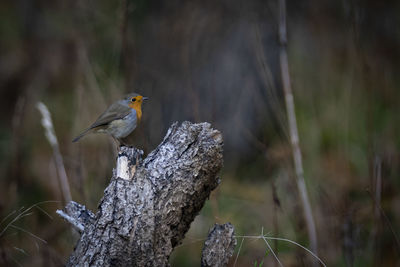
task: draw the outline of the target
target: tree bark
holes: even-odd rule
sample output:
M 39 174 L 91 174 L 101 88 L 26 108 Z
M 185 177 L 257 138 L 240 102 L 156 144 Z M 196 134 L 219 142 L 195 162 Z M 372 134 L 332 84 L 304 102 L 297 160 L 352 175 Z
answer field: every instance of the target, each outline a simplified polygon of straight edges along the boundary
M 81 232 L 81 236 L 66 266 L 169 266 L 168 259 L 174 247 L 180 243 L 195 217 L 201 209 L 212 190 L 216 188 L 220 181 L 217 175 L 223 164 L 222 151 L 223 143 L 221 133 L 211 128 L 209 123 L 192 124 L 184 121 L 180 126 L 176 123 L 171 126 L 162 143 L 142 161 L 143 152 L 137 149 L 129 147 L 121 147 L 111 181 L 105 191 L 96 214 L 86 211 L 84 206 L 74 202 L 70 202 L 65 210 L 57 212 Z
M 210 232 L 206 241 L 202 252 L 201 265 L 202 267 L 225 266 L 227 265 L 234 252 L 235 247 L 237 242 L 234 236 L 234 229 L 233 224 L 227 223 L 222 225 L 216 224 Z

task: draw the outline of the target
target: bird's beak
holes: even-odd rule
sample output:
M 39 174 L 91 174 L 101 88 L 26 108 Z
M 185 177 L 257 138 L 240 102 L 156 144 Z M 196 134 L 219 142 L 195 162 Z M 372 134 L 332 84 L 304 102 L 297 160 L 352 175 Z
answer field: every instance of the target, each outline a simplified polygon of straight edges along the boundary
M 150 98 L 143 96 L 143 100 L 148 100 Z

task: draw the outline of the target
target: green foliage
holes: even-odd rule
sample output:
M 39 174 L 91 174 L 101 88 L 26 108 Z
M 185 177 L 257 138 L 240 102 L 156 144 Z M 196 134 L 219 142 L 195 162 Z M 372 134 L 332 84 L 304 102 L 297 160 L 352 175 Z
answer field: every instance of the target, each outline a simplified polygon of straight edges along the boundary
M 264 259 L 262 259 L 259 264 L 256 259 L 255 263 L 254 261 L 254 267 L 262 267 L 264 263 Z M 264 257 L 264 258 L 268 256 L 269 250 L 266 250 Z

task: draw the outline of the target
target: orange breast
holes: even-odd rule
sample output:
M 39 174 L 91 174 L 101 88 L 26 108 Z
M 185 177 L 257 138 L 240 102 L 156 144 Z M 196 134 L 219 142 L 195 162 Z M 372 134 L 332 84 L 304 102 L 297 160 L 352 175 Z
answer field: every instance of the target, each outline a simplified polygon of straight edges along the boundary
M 142 117 L 141 102 L 137 101 L 138 102 L 129 103 L 129 106 L 134 109 L 135 109 L 138 121 L 140 121 L 141 117 Z

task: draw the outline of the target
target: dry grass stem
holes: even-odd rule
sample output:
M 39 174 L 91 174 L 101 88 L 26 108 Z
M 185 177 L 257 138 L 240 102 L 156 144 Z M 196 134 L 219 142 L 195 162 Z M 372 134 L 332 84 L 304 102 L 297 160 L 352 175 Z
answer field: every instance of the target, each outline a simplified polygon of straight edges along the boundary
M 253 236 L 247 236 L 249 235 L 240 236 L 236 235 L 235 238 L 242 238 L 242 244 L 244 239 L 263 239 L 264 241 L 267 240 L 274 240 L 288 242 L 297 246 L 303 249 L 309 253 L 316 259 L 320 262 L 322 266 L 326 267 L 326 264 L 314 253 L 309 249 L 302 245 L 292 240 L 284 238 L 273 237 L 265 236 L 267 235 Z M 238 254 L 240 251 L 241 245 L 240 245 Z
M 240 253 L 243 243 L 245 238 L 243 236 L 241 242 L 242 243 L 240 243 L 237 254 L 235 259 L 234 264 L 233 266 L 235 267 Z
M 317 255 L 317 236 L 315 224 L 312 213 L 312 211 L 305 184 L 303 166 L 301 152 L 299 144 L 299 138 L 293 98 L 288 62 L 287 49 L 286 10 L 286 5 L 285 0 L 280 0 L 279 3 L 280 19 L 279 23 L 280 49 L 280 62 L 282 82 L 285 98 L 290 135 L 290 139 L 292 147 L 296 176 L 296 181 L 302 204 L 310 242 L 311 250 Z
M 265 242 L 268 248 L 271 252 L 273 256 L 276 260 L 279 266 L 283 267 L 282 263 L 281 262 L 270 245 L 269 244 L 267 240 L 264 235 L 263 230 L 263 229 L 262 227 L 261 236 L 262 238 Z
M 58 142 L 53 125 L 50 112 L 46 106 L 42 102 L 38 102 L 37 107 L 42 115 L 42 124 L 46 131 L 45 134 L 49 142 L 53 149 L 53 153 L 58 172 L 59 182 L 60 183 L 64 201 L 67 203 L 72 200 L 68 179 L 63 162 L 63 159 L 59 147 Z

